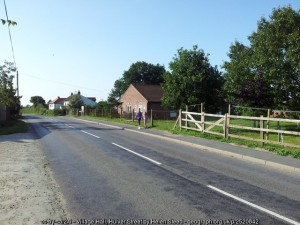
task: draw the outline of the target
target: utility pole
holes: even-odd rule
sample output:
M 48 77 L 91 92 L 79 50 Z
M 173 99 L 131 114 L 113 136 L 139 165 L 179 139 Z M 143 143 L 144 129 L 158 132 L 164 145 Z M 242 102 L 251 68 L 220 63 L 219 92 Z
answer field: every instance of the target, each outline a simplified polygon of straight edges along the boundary
M 17 96 L 19 100 L 19 80 L 18 69 L 17 72 L 17 76 L 16 74 L 17 82 Z

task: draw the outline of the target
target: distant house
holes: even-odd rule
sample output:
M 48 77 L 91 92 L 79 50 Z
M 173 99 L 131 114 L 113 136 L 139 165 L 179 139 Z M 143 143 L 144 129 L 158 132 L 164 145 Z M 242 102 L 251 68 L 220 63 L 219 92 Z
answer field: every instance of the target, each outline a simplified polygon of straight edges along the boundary
M 163 91 L 160 85 L 145 85 L 131 84 L 121 97 L 120 101 L 121 103 L 122 111 L 128 113 L 132 112 L 133 108 L 136 113 L 139 109 L 143 112 L 143 111 L 156 110 L 161 110 L 163 109 L 161 105 L 161 100 L 163 96 Z
M 96 100 L 96 98 L 94 97 L 86 97 L 80 94 L 80 91 L 79 94 L 84 106 L 89 106 L 93 107 L 97 105 Z M 64 106 L 67 107 L 71 98 L 73 94 L 70 94 L 72 95 L 68 97 L 64 102 Z
M 49 102 L 49 110 L 60 109 L 66 108 L 68 105 L 71 98 L 73 94 L 71 92 L 71 96 L 70 96 L 67 98 L 62 98 L 58 97 L 55 99 Z M 93 107 L 96 106 L 96 98 L 94 97 L 86 97 L 80 94 L 80 92 L 79 92 L 75 94 L 79 94 L 84 106 L 89 106 Z
M 61 98 L 58 96 L 57 98 L 49 102 L 49 110 L 60 109 L 62 109 L 64 105 L 64 103 L 66 99 L 67 98 Z

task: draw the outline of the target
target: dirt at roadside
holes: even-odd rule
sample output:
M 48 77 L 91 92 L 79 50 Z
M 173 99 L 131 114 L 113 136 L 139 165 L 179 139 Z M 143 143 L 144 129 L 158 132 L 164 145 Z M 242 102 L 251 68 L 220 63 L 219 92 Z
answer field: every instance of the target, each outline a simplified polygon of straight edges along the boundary
M 67 218 L 67 214 L 65 208 L 65 203 L 57 185 L 43 153 L 37 141 L 32 138 L 29 133 L 23 133 L 19 134 L 7 135 L 0 136 L 0 224 L 7 225 L 13 225 L 17 224 L 21 225 L 34 224 L 42 224 L 42 220 Z

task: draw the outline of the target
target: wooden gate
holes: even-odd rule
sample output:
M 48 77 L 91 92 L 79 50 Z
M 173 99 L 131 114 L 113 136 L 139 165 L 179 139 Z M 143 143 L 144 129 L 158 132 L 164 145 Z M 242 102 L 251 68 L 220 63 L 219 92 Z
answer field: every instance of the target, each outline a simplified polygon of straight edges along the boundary
M 203 112 L 202 113 L 183 111 L 179 110 L 179 116 L 174 127 L 174 129 L 179 122 L 180 129 L 194 130 L 199 132 L 212 134 L 222 136 L 226 139 L 231 137 L 234 138 L 242 139 L 259 142 L 262 144 L 268 143 L 300 148 L 300 120 L 292 119 L 273 118 L 260 116 L 260 117 L 239 116 L 227 114 L 223 115 L 215 114 L 210 114 Z M 258 127 L 250 125 L 252 121 L 257 121 Z M 283 128 L 279 126 L 279 123 L 287 126 Z M 278 133 L 278 138 L 274 138 Z M 289 138 L 284 138 L 284 135 Z

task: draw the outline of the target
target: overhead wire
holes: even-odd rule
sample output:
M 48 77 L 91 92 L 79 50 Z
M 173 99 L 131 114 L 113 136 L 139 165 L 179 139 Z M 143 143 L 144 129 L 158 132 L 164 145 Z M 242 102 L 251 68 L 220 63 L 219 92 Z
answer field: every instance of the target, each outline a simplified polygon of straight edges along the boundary
M 9 21 L 8 16 L 7 8 L 5 0 L 3 0 L 4 4 L 5 11 L 6 15 L 7 23 L 8 30 L 10 41 L 11 47 L 14 63 L 16 69 L 17 75 L 17 95 L 19 98 L 19 80 L 17 66 L 15 58 L 14 49 L 13 45 L 12 36 L 11 34 Z
M 7 8 L 5 0 L 3 0 L 4 4 L 5 11 L 7 20 L 7 24 L 9 35 L 11 47 L 13 58 L 15 66 L 15 68 L 16 66 L 17 68 L 16 63 L 15 57 L 13 44 L 12 40 L 12 37 L 10 29 L 10 26 L 8 22 L 9 21 L 8 16 Z
M 78 88 L 92 91 L 103 92 L 102 90 L 90 88 L 82 86 L 72 84 L 59 81 L 48 79 L 43 78 L 36 76 L 23 73 L 23 76 L 25 76 L 40 80 L 43 80 L 48 82 L 55 83 L 62 85 L 71 87 L 76 88 L 74 87 Z

